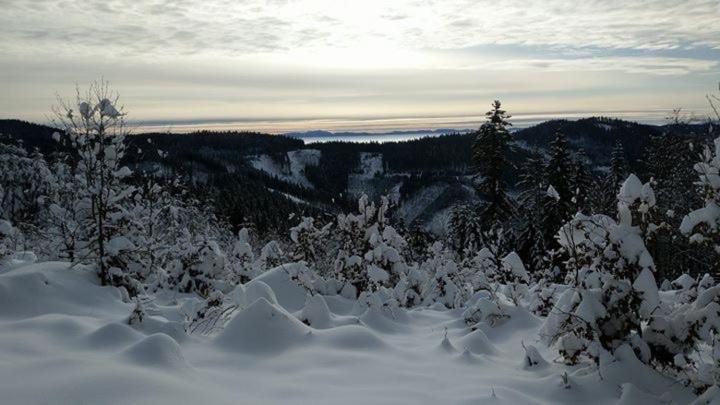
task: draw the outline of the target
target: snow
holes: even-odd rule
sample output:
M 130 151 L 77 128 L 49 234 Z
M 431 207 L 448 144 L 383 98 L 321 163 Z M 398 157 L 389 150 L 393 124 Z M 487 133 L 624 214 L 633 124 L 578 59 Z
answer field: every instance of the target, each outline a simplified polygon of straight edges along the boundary
M 547 196 L 556 200 L 557 201 L 561 200 L 560 199 L 560 197 L 556 189 L 551 185 L 549 185 L 547 190 L 546 193 Z
M 183 302 L 197 298 L 182 294 L 154 301 L 149 321 L 131 327 L 126 320 L 136 304 L 124 302 L 117 289 L 99 286 L 93 272 L 80 266 L 72 268 L 62 261 L 19 266 L 0 273 L 0 389 L 5 403 L 108 404 L 133 403 L 175 404 L 180 403 L 258 403 L 369 404 L 472 404 L 489 402 L 518 404 L 691 402 L 690 392 L 642 365 L 629 350 L 604 368 L 602 379 L 595 370 L 544 361 L 555 357 L 554 350 L 539 342 L 540 320 L 523 308 L 502 304 L 502 311 L 510 317 L 500 324 L 480 323 L 473 329 L 464 324 L 460 311 L 431 308 L 388 311 L 372 305 L 359 305 L 338 296 L 306 296 L 305 291 L 291 281 L 285 268 L 277 267 L 236 291 L 246 305 L 237 310 L 224 329 L 213 335 L 183 335 L 157 331 L 159 325 L 178 326 Z M 490 310 L 487 295 L 477 295 L 478 307 L 483 306 Z M 561 377 L 567 373 L 568 388 Z
M 370 179 L 384 173 L 383 156 L 382 154 L 378 153 L 360 152 L 360 162 L 359 166 L 358 171 L 360 178 L 366 179 Z
M 303 186 L 309 188 L 313 188 L 312 183 L 305 177 L 305 168 L 309 166 L 315 166 L 319 165 L 321 154 L 321 150 L 311 149 L 301 149 L 287 152 L 287 164 L 278 161 L 272 157 L 264 154 L 252 157 L 249 162 L 253 168 L 264 172 L 271 176 L 276 177 L 281 180 Z

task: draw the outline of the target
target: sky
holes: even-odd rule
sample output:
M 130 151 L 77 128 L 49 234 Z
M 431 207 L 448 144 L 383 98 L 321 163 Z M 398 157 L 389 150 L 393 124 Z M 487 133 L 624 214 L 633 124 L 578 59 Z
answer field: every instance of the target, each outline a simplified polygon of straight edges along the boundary
M 256 129 L 277 132 L 306 129 L 372 130 L 477 126 L 493 99 L 499 99 L 519 121 L 559 116 L 611 115 L 646 121 L 661 120 L 675 107 L 700 115 L 708 114 L 705 95 L 717 91 L 720 80 L 720 0 L 594 0 L 497 0 L 491 1 L 343 0 L 151 0 L 0 0 L 0 118 L 17 118 L 46 123 L 57 96 L 72 98 L 76 86 L 83 88 L 96 79 L 104 77 L 119 94 L 131 121 L 140 126 L 163 130 L 182 130 L 199 127 Z

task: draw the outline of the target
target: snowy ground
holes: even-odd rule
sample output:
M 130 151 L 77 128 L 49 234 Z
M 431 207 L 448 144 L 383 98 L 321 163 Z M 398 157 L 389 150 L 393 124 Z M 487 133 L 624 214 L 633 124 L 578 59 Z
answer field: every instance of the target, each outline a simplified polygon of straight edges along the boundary
M 499 326 L 482 325 L 476 332 L 466 327 L 458 311 L 427 308 L 393 314 L 372 310 L 340 297 L 326 297 L 330 311 L 323 311 L 322 298 L 316 298 L 306 307 L 305 291 L 288 280 L 281 268 L 273 270 L 235 291 L 236 301 L 243 306 L 225 328 L 212 336 L 186 336 L 181 327 L 183 305 L 192 298 L 181 296 L 158 297 L 152 316 L 135 329 L 126 323 L 134 304 L 124 303 L 117 289 L 98 286 L 93 273 L 81 267 L 70 269 L 66 263 L 24 264 L 0 273 L 0 402 L 17 404 L 233 403 L 372 404 L 585 403 L 612 404 L 689 403 L 693 397 L 683 388 L 645 368 L 629 353 L 608 367 L 600 378 L 595 368 L 570 368 L 553 362 L 553 351 L 538 342 L 538 329 L 542 321 L 521 308 L 511 308 L 509 321 Z M 523 346 L 535 345 L 547 362 L 528 367 Z M 565 387 L 561 375 L 569 372 L 569 388 Z M 309 317 L 314 329 L 298 320 Z

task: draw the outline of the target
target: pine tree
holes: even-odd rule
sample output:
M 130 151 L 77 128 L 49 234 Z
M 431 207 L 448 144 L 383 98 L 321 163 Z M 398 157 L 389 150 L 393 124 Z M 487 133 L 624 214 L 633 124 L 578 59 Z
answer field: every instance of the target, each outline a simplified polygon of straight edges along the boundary
M 457 205 L 452 208 L 450 215 L 448 226 L 448 237 L 450 245 L 456 253 L 462 256 L 466 251 L 473 252 L 479 249 L 482 240 L 481 227 L 475 210 L 467 205 Z
M 552 186 L 559 196 L 558 205 L 558 210 L 561 221 L 553 232 L 556 232 L 565 220 L 569 219 L 573 212 L 571 181 L 573 172 L 573 164 L 568 147 L 567 139 L 563 133 L 559 132 L 551 143 L 549 160 L 547 164 L 547 180 L 550 186 Z
M 487 121 L 479 128 L 473 147 L 473 159 L 476 170 L 476 192 L 483 201 L 479 206 L 478 212 L 481 224 L 486 228 L 499 227 L 511 216 L 513 205 L 506 191 L 507 186 L 504 178 L 510 165 L 508 157 L 511 136 L 507 128 L 512 124 L 507 120 L 511 117 L 501 107 L 500 101 L 496 100 L 492 105 L 492 109 L 485 114 Z
M 581 148 L 574 157 L 572 165 L 572 172 L 570 180 L 570 184 L 572 197 L 572 214 L 579 212 L 589 215 L 591 208 L 591 202 L 589 196 L 592 189 L 594 180 L 587 163 L 587 157 Z
M 598 204 L 596 211 L 606 214 L 610 216 L 615 216 L 617 212 L 616 202 L 615 197 L 620 187 L 627 176 L 627 167 L 625 159 L 625 154 L 622 142 L 618 139 L 612 151 L 610 165 L 608 173 L 604 181 L 598 184 L 597 196 Z
M 544 217 L 545 200 L 547 200 L 545 171 L 546 167 L 545 158 L 536 150 L 526 161 L 522 168 L 520 180 L 518 185 L 522 190 L 519 197 L 520 214 L 521 218 L 516 249 L 518 253 L 529 266 L 532 271 L 538 270 L 542 265 L 542 260 L 547 250 L 542 228 Z

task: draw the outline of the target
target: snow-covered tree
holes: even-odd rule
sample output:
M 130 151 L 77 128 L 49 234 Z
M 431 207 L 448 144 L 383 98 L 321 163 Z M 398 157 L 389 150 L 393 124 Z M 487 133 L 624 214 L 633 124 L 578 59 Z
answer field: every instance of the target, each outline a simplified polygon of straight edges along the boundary
M 549 197 L 547 192 L 548 184 L 544 174 L 546 166 L 545 159 L 537 150 L 524 163 L 518 185 L 522 190 L 518 198 L 520 223 L 518 227 L 516 250 L 525 260 L 532 272 L 539 270 L 543 267 L 544 258 L 548 249 L 543 224 L 545 217 L 544 210 Z
M 546 180 L 549 186 L 552 186 L 557 195 L 557 200 L 559 223 L 554 227 L 556 231 L 562 224 L 566 220 L 575 213 L 573 208 L 572 199 L 573 192 L 572 191 L 573 161 L 570 154 L 566 137 L 562 132 L 558 132 L 550 145 L 549 158 L 546 171 Z
M 430 275 L 422 288 L 423 304 L 428 305 L 434 303 L 440 303 L 449 308 L 457 308 L 463 306 L 472 293 L 472 286 L 463 282 L 462 275 L 450 252 L 439 242 L 435 242 L 430 248 L 432 256 L 421 265 L 421 271 Z
M 504 177 L 510 165 L 508 158 L 511 136 L 507 128 L 512 125 L 508 120 L 510 116 L 501 107 L 501 102 L 497 100 L 492 103 L 492 109 L 486 113 L 487 121 L 480 127 L 473 145 L 473 159 L 476 169 L 476 190 L 479 197 L 483 200 L 479 207 L 478 214 L 481 222 L 485 228 L 498 226 L 512 215 L 513 209 L 513 204 L 507 193 L 507 186 Z
M 11 143 L 0 142 L 0 217 L 16 224 L 25 223 L 37 224 L 38 219 L 53 185 L 53 176 L 42 154 L 38 151 L 29 154 L 21 144 L 15 145 Z
M 648 184 L 644 185 L 633 175 L 621 187 L 618 197 L 618 222 L 604 215 L 587 216 L 579 212 L 573 220 L 564 225 L 558 235 L 560 244 L 568 255 L 568 279 L 572 286 L 560 296 L 546 321 L 542 331 L 547 341 L 557 343 L 559 351 L 567 362 L 575 363 L 584 356 L 599 362 L 613 353 L 625 343 L 641 351 L 647 349 L 641 339 L 643 322 L 648 321 L 659 304 L 658 290 L 654 276 L 654 262 L 644 243 L 642 227 L 632 221 L 642 217 L 653 203 L 652 191 Z
M 482 233 L 481 224 L 477 215 L 477 211 L 469 205 L 457 205 L 452 208 L 449 219 L 447 233 L 450 246 L 459 254 L 463 255 L 467 251 L 474 252 L 480 247 L 482 239 Z
M 298 225 L 290 229 L 290 237 L 292 244 L 291 260 L 296 261 L 302 261 L 311 266 L 322 273 L 325 273 L 325 268 L 320 269 L 322 262 L 322 250 L 327 248 L 326 244 L 331 225 L 333 224 L 329 223 L 319 228 L 315 226 L 315 220 L 310 217 L 303 217 Z
M 389 200 L 383 197 L 379 206 L 368 202 L 367 196 L 362 196 L 359 201 L 359 214 L 342 214 L 338 216 L 335 235 L 338 239 L 339 252 L 335 264 L 335 275 L 338 281 L 344 284 L 346 291 L 346 295 L 358 294 L 364 291 L 376 290 L 381 287 L 391 288 L 395 286 L 403 275 L 407 273 L 407 266 L 402 253 L 408 244 L 405 240 L 388 222 L 387 213 L 389 206 Z
M 710 245 L 716 252 L 720 252 L 720 137 L 714 140 L 714 149 L 705 148 L 702 155 L 702 161 L 693 166 L 700 177 L 698 184 L 702 189 L 702 194 L 704 198 L 704 206 L 689 213 L 684 217 L 680 225 L 680 231 L 689 237 L 691 242 Z M 716 268 L 720 263 L 715 263 Z
M 75 261 L 95 263 L 102 284 L 123 285 L 130 291 L 137 290 L 137 285 L 129 280 L 125 271 L 137 248 L 128 236 L 135 224 L 129 209 L 133 202 L 133 195 L 137 190 L 126 180 L 133 172 L 122 162 L 126 147 L 124 140 L 128 132 L 125 126 L 125 114 L 118 103 L 118 96 L 111 91 L 107 82 L 94 82 L 84 95 L 78 89 L 75 102 L 67 103 L 62 101 L 54 110 L 57 124 L 63 130 L 62 134 L 56 133 L 55 137 L 73 151 L 71 168 L 74 197 L 70 207 L 51 206 L 51 212 L 60 216 L 63 221 L 71 210 L 81 232 L 74 244 L 75 251 L 72 255 Z
M 234 242 L 232 250 L 228 258 L 232 269 L 233 278 L 238 283 L 246 283 L 255 277 L 255 256 L 250 242 L 249 231 L 247 228 L 242 228 L 238 233 L 236 240 Z
M 181 292 L 189 293 L 193 292 L 205 298 L 209 297 L 217 290 L 221 290 L 224 286 L 219 283 L 229 278 L 228 264 L 226 256 L 219 246 L 217 242 L 203 237 L 194 237 L 187 232 L 182 250 L 176 252 L 179 256 L 169 263 L 167 270 L 169 278 L 168 283 Z

